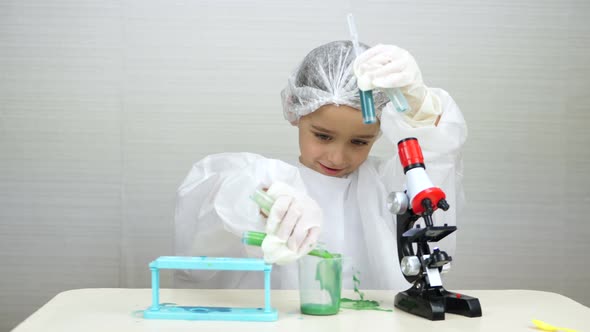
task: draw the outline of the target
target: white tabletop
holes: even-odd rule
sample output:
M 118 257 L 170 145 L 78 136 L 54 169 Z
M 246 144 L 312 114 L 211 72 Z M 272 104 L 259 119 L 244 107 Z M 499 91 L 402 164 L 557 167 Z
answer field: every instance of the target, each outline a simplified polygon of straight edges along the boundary
M 406 313 L 393 307 L 394 291 L 365 291 L 365 298 L 379 301 L 383 308 L 393 309 L 394 312 L 343 310 L 336 316 L 310 316 L 300 314 L 298 291 L 286 290 L 272 290 L 271 305 L 279 311 L 279 320 L 272 322 L 149 320 L 142 318 L 139 311 L 148 308 L 151 302 L 151 289 L 80 289 L 60 293 L 13 330 L 15 332 L 38 331 L 97 331 L 124 332 L 143 331 L 251 331 L 255 332 L 272 331 L 428 331 L 442 332 L 447 331 L 535 331 L 531 319 L 539 319 L 554 325 L 584 331 L 590 331 L 590 308 L 561 295 L 547 292 L 524 290 L 476 290 L 459 292 L 479 298 L 484 316 L 477 318 L 470 318 L 446 313 L 445 321 L 432 321 Z M 263 290 L 203 290 L 161 289 L 161 302 L 195 306 L 262 307 L 264 302 Z M 343 297 L 356 298 L 353 292 L 344 292 Z

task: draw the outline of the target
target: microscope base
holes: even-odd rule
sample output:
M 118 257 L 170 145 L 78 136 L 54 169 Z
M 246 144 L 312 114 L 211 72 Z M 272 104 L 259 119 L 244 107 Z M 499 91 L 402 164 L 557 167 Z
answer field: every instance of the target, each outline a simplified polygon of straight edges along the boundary
M 445 312 L 471 317 L 481 317 L 482 313 L 480 304 L 478 299 L 470 296 L 447 291 L 443 288 L 434 288 L 420 291 L 413 287 L 405 291 L 399 293 L 395 296 L 394 305 L 398 308 L 409 313 L 423 317 L 432 320 L 445 320 Z

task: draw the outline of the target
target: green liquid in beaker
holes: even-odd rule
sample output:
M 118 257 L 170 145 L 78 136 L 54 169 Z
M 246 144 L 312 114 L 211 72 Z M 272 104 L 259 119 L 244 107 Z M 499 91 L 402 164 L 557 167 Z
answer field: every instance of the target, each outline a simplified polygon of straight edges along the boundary
M 340 254 L 333 254 L 333 258 L 329 258 L 305 257 L 300 263 L 300 289 L 301 311 L 303 314 L 316 315 L 331 315 L 339 313 L 342 282 L 342 260 Z

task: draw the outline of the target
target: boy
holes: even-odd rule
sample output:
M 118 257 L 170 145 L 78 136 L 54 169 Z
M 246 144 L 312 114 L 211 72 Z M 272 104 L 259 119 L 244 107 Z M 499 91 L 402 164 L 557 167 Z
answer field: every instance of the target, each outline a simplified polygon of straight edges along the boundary
M 297 288 L 297 264 L 287 264 L 307 254 L 320 240 L 329 251 L 339 253 L 346 257 L 343 268 L 343 287 L 351 288 L 353 271 L 360 271 L 363 289 L 405 289 L 409 287 L 399 268 L 394 217 L 387 209 L 386 200 L 388 192 L 404 190 L 405 177 L 394 148 L 399 140 L 411 136 L 418 138 L 422 147 L 428 173 L 434 183 L 445 191 L 451 210 L 434 215 L 436 224 L 455 225 L 457 206 L 462 203 L 460 150 L 467 135 L 465 122 L 458 107 L 444 90 L 426 88 L 414 58 L 406 50 L 390 45 L 379 45 L 367 50 L 356 59 L 350 41 L 337 41 L 320 46 L 309 53 L 288 81 L 287 87 L 281 93 L 285 118 L 299 130 L 300 155 L 298 162 L 291 164 L 248 153 L 227 153 L 208 156 L 196 164 L 179 189 L 176 216 L 176 254 L 230 257 L 261 257 L 260 248 L 246 246 L 240 242 L 242 232 L 250 230 L 266 231 L 268 235 L 262 247 L 265 261 L 279 264 L 272 269 L 272 288 Z M 258 288 L 262 286 L 261 276 L 252 272 L 188 271 L 178 275 L 178 286 L 185 283 L 202 288 Z M 358 88 L 365 90 L 374 89 L 375 107 L 379 120 L 376 124 L 363 124 Z M 263 187 L 276 200 L 267 219 L 260 215 L 258 208 L 248 197 L 254 190 Z M 391 107 L 383 91 L 399 87 L 411 107 L 409 112 L 398 113 Z M 391 158 L 384 160 L 367 156 L 382 131 L 392 143 Z M 449 236 L 444 247 L 448 253 L 453 254 L 454 236 Z

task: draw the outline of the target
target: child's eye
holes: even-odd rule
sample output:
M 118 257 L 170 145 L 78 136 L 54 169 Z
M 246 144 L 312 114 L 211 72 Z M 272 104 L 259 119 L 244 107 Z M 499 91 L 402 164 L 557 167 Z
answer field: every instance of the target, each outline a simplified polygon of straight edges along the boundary
M 315 137 L 316 137 L 321 140 L 326 141 L 331 140 L 331 137 L 328 135 L 320 133 L 314 133 Z
M 351 143 L 355 145 L 363 146 L 368 144 L 368 142 L 367 141 L 359 140 L 352 140 Z

